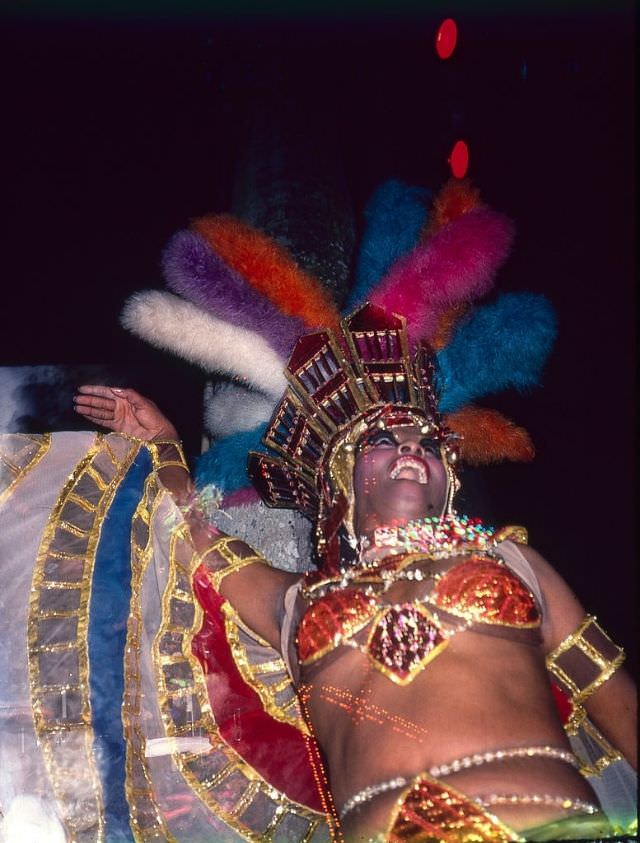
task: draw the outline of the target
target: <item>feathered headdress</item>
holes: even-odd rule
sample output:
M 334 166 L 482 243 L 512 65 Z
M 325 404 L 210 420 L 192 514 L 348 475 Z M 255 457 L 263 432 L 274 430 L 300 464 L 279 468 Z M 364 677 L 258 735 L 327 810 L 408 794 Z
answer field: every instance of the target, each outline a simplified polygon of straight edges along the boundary
M 342 322 L 342 333 L 324 331 L 305 335 L 297 343 L 286 367 L 289 385 L 273 416 L 263 441 L 276 455 L 252 452 L 249 459 L 249 473 L 263 500 L 271 506 L 299 510 L 314 520 L 316 527 L 316 550 L 323 570 L 335 572 L 358 546 L 354 522 L 354 499 L 353 481 L 356 446 L 373 427 L 415 425 L 438 445 L 449 470 L 448 496 L 444 507 L 449 512 L 455 487 L 452 465 L 457 461 L 459 436 L 445 427 L 438 409 L 434 360 L 429 348 L 421 343 L 414 356 L 409 352 L 406 320 L 375 305 L 365 304 Z
M 475 406 L 473 401 L 507 388 L 524 390 L 536 384 L 555 337 L 556 321 L 553 309 L 543 296 L 530 293 L 504 293 L 485 305 L 474 303 L 492 290 L 496 272 L 507 258 L 513 239 L 513 226 L 507 218 L 485 206 L 469 181 L 451 180 L 428 206 L 429 192 L 393 180 L 378 188 L 365 212 L 366 224 L 356 271 L 356 282 L 346 302 L 347 312 L 367 301 L 393 320 L 396 314 L 406 320 L 407 351 L 413 352 L 427 342 L 435 352 L 439 386 L 438 410 L 443 416 L 442 426 L 462 437 L 460 459 L 476 465 L 502 460 L 530 460 L 535 452 L 527 432 L 496 411 Z M 283 373 L 298 338 L 314 330 L 339 332 L 341 315 L 320 282 L 301 269 L 286 249 L 263 233 L 226 214 L 195 219 L 190 229 L 175 234 L 166 247 L 161 265 L 170 292 L 148 291 L 134 294 L 125 305 L 122 323 L 140 337 L 196 363 L 218 380 L 205 394 L 205 426 L 212 439 L 212 447 L 197 460 L 196 479 L 200 487 L 213 483 L 225 493 L 227 504 L 252 500 L 246 468 L 247 452 L 260 449 L 269 421 L 288 384 Z

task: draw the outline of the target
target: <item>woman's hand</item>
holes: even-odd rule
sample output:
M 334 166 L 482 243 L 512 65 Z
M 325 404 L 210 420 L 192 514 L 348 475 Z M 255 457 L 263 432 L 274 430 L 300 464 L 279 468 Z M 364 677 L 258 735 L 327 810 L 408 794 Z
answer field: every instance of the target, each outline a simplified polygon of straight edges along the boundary
M 74 397 L 74 410 L 92 423 L 105 427 L 117 433 L 123 433 L 145 441 L 158 440 L 178 440 L 177 430 L 162 413 L 155 403 L 145 398 L 132 389 L 114 388 L 96 385 L 83 385 L 78 388 L 78 392 Z

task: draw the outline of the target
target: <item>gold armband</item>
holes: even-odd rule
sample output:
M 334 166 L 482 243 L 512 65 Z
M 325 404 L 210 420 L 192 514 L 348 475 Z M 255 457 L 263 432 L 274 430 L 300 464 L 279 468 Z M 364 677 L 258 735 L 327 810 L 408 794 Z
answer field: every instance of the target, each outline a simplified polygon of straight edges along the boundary
M 181 467 L 189 471 L 187 462 L 180 442 L 158 440 L 156 441 L 151 441 L 147 443 L 151 454 L 154 471 L 171 466 Z
M 579 706 L 608 680 L 622 663 L 625 657 L 624 650 L 614 643 L 591 615 L 587 615 L 576 631 L 570 635 L 546 657 L 547 668 L 553 675 L 564 691 L 568 693 L 574 706 Z
M 242 540 L 234 536 L 222 535 L 214 540 L 198 557 L 197 564 L 204 562 L 206 567 L 206 557 L 213 553 L 217 553 L 227 563 L 222 569 L 217 566 L 209 569 L 209 576 L 215 589 L 219 591 L 222 580 L 228 575 L 235 572 L 248 565 L 257 562 L 267 564 L 264 558 L 247 545 L 251 553 L 245 556 L 240 555 L 232 549 L 231 544 L 235 542 L 242 542 Z

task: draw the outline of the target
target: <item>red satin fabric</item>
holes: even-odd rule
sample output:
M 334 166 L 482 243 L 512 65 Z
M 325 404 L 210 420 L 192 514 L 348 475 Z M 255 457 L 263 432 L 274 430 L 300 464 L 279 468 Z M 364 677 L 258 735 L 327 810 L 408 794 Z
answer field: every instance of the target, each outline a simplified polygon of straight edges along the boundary
M 222 737 L 241 757 L 274 787 L 290 799 L 317 811 L 323 811 L 322 804 L 315 782 L 307 748 L 308 738 L 291 725 L 276 720 L 265 711 L 257 693 L 246 684 L 235 663 L 225 634 L 224 621 L 220 608 L 225 600 L 213 589 L 204 566 L 199 566 L 193 577 L 194 592 L 204 611 L 203 626 L 192 641 L 192 651 L 200 662 L 206 675 L 209 700 Z

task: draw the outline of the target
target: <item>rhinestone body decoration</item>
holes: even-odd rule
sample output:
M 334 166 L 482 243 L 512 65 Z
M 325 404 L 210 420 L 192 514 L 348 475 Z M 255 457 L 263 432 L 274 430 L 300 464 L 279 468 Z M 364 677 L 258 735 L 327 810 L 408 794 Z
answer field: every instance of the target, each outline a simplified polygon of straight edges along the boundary
M 399 606 L 391 606 L 382 612 L 372 627 L 367 644 L 366 651 L 374 666 L 395 683 L 401 685 L 409 684 L 426 664 L 443 650 L 448 642 L 426 608 L 419 604 L 407 603 Z

